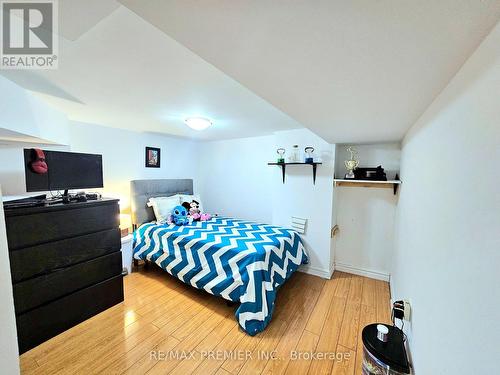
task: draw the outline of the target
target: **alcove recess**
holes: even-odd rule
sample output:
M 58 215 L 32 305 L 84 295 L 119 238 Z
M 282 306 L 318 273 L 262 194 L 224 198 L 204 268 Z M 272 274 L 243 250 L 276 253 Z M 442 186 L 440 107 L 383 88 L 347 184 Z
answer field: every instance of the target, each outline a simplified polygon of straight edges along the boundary
M 399 177 L 401 147 L 399 143 L 378 143 L 376 144 L 336 144 L 336 150 L 334 184 L 337 187 L 362 188 L 387 188 L 392 189 L 395 195 L 402 182 Z M 387 181 L 379 181 L 359 179 L 345 179 L 345 175 L 347 171 L 343 162 L 350 159 L 350 153 L 346 150 L 348 146 L 352 146 L 358 151 L 354 158 L 359 160 L 359 167 L 373 167 L 382 166 L 386 172 Z

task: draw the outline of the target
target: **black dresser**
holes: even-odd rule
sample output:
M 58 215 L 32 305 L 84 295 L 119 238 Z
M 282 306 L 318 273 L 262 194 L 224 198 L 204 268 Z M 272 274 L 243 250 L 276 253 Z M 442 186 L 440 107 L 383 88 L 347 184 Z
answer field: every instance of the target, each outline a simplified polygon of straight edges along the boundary
M 103 199 L 102 200 L 28 208 L 6 209 L 5 215 L 17 326 L 19 349 L 22 353 L 69 328 L 110 307 L 123 301 L 123 292 L 121 248 L 118 199 Z

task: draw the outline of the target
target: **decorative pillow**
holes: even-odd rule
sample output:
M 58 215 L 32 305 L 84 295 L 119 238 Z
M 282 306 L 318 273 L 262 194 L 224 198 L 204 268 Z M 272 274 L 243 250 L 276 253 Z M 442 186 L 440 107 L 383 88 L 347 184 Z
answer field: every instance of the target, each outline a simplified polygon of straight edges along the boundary
M 150 198 L 147 204 L 149 208 L 152 207 L 156 218 L 157 223 L 161 223 L 162 224 L 167 222 L 171 214 L 173 209 L 181 203 L 179 195 L 175 195 L 168 197 L 158 197 Z
M 198 208 L 202 213 L 204 212 L 203 205 L 201 200 L 200 195 L 196 194 L 192 195 L 186 194 L 178 194 L 180 198 L 180 200 L 181 206 L 184 202 L 191 203 L 194 199 L 194 201 L 198 202 Z

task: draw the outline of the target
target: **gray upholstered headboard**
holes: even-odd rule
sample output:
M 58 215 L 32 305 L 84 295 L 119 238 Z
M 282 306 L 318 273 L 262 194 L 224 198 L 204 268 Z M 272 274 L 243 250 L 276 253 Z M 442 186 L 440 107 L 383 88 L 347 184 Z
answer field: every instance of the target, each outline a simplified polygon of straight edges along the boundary
M 131 208 L 132 224 L 138 226 L 145 222 L 153 221 L 155 218 L 152 208 L 148 207 L 147 204 L 149 198 L 153 197 L 174 195 L 180 193 L 189 194 L 193 194 L 193 179 L 152 179 L 148 180 L 131 180 Z

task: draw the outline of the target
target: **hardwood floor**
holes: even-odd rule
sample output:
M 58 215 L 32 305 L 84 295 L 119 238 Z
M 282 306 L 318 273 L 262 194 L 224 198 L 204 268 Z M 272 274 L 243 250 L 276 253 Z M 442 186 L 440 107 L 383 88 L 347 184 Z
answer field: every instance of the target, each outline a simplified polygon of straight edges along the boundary
M 21 369 L 23 374 L 72 374 L 77 373 L 102 374 L 218 374 L 361 374 L 362 346 L 360 335 L 362 327 L 373 322 L 390 322 L 388 283 L 336 271 L 330 281 L 298 272 L 279 290 L 274 317 L 266 330 L 252 338 L 240 330 L 234 317 L 235 307 L 228 307 L 223 300 L 185 285 L 158 268 L 154 267 L 148 271 L 136 272 L 124 277 L 125 301 L 55 337 L 21 356 Z M 322 359 L 318 355 L 336 357 Z

